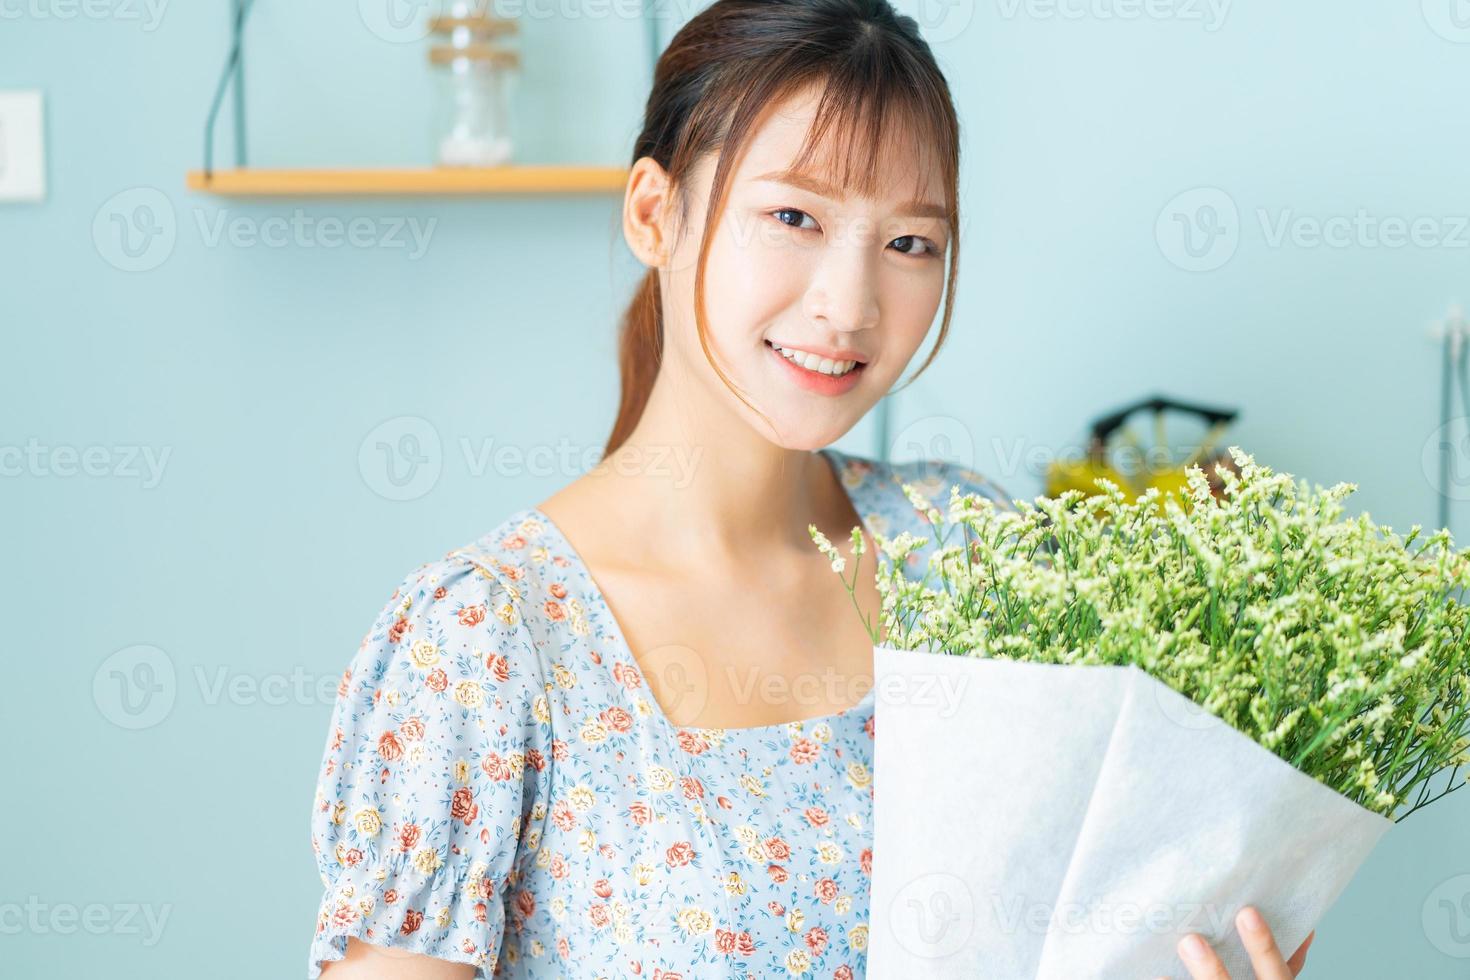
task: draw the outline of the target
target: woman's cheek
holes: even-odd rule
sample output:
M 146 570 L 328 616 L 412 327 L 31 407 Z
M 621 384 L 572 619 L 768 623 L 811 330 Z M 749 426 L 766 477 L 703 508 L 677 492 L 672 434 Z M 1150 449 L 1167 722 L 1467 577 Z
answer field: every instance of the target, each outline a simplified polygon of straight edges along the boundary
M 706 288 L 711 316 L 716 306 L 723 311 L 743 311 L 742 321 L 763 332 L 770 321 L 786 310 L 800 311 L 802 296 L 808 282 L 809 250 L 781 235 L 756 226 L 740 230 L 740 235 L 726 234 L 712 244 L 706 268 Z
M 901 343 L 913 352 L 922 344 L 938 313 L 943 297 L 943 270 L 936 262 L 934 268 L 919 271 L 893 270 L 882 275 L 880 283 L 879 306 L 886 331 L 897 343 Z

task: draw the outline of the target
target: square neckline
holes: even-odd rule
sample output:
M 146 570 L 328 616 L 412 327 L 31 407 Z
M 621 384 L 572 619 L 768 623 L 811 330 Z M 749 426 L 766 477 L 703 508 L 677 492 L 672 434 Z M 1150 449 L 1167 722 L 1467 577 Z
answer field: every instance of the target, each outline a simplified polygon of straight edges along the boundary
M 538 507 L 532 506 L 526 511 L 542 522 L 556 537 L 569 558 L 574 561 L 583 580 L 588 597 L 605 612 L 610 643 L 638 673 L 638 693 L 644 696 L 660 723 L 673 732 L 718 731 L 736 734 L 757 734 L 775 732 L 796 724 L 804 726 L 843 719 L 858 713 L 871 705 L 874 700 L 876 684 L 872 685 L 858 701 L 836 712 L 753 726 L 682 726 L 674 724 L 668 717 L 652 691 L 642 667 L 633 652 L 622 627 L 586 562 L 559 525 Z M 842 492 L 858 515 L 859 523 L 868 539 L 872 541 L 872 533 L 863 517 L 863 508 L 858 496 L 849 490 L 843 479 L 847 454 L 829 446 L 812 452 L 827 460 Z M 605 662 L 600 665 L 611 674 L 610 665 Z

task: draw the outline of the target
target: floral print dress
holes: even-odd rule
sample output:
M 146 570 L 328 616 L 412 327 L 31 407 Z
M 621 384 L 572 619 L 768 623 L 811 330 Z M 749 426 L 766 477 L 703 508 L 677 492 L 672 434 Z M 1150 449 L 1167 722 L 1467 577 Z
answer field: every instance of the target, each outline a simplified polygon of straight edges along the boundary
M 476 977 L 683 980 L 758 980 L 775 977 L 857 980 L 865 975 L 872 830 L 873 691 L 847 710 L 788 723 L 740 728 L 682 728 L 667 720 L 584 564 L 550 518 L 532 507 L 513 514 L 479 540 L 411 571 L 390 597 L 342 677 L 332 713 L 311 820 L 312 845 L 324 890 L 309 955 L 308 978 L 344 955 L 348 938 L 476 966 Z M 900 489 L 907 482 L 943 508 L 950 483 L 1005 503 L 999 487 L 965 468 L 932 461 L 892 464 L 823 449 L 869 532 L 925 534 L 928 525 Z M 914 557 L 920 575 L 928 548 Z

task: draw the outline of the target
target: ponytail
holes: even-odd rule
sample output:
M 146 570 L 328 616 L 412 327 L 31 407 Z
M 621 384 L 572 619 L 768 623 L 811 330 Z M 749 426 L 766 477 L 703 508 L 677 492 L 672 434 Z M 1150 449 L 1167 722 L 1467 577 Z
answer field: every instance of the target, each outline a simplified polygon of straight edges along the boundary
M 626 441 L 642 415 L 648 401 L 662 356 L 663 336 L 658 269 L 649 267 L 624 315 L 619 344 L 619 366 L 621 382 L 621 396 L 615 423 L 603 452 L 604 457 L 609 456 Z

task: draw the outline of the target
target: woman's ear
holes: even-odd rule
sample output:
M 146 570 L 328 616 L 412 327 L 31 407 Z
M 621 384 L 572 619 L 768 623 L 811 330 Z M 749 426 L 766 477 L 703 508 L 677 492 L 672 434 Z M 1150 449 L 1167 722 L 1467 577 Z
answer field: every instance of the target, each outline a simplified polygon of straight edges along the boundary
M 625 239 L 635 256 L 647 267 L 661 267 L 669 261 L 673 228 L 670 209 L 672 184 L 665 169 L 651 157 L 644 156 L 638 159 L 631 168 L 625 191 L 623 214 L 623 227 Z

